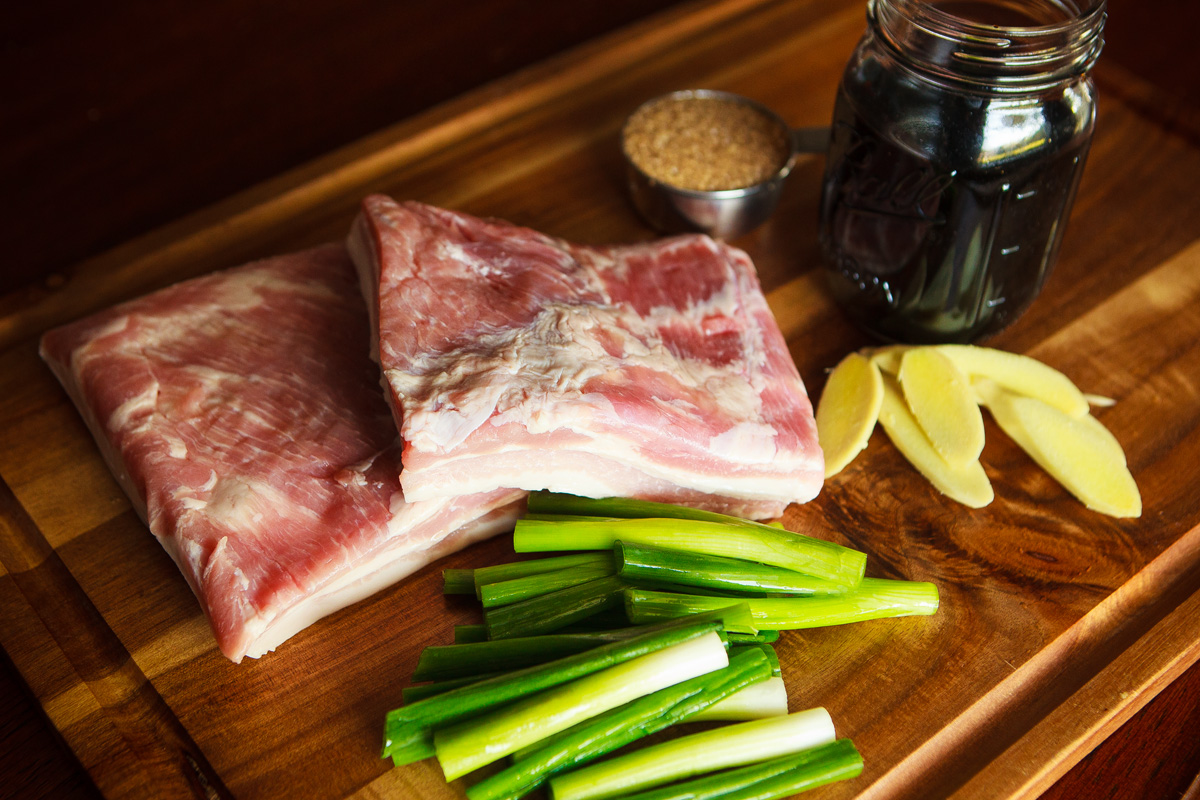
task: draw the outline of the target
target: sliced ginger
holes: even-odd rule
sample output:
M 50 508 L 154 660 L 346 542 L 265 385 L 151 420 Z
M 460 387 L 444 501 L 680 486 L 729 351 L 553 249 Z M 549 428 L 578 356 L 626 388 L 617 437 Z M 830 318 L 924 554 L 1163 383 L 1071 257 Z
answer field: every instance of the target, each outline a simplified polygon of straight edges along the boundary
M 1089 404 L 1082 392 L 1061 372 L 1028 356 L 972 345 L 938 345 L 933 348 L 947 357 L 964 373 L 972 378 L 979 377 L 986 378 L 1019 395 L 1037 398 L 1061 410 L 1072 417 L 1081 417 L 1089 412 Z
M 842 360 L 830 374 L 816 410 L 816 423 L 819 442 L 824 453 L 826 478 L 836 475 L 866 447 L 877 420 L 883 396 L 882 380 L 878 369 L 867 359 L 856 353 L 851 353 Z
M 884 380 L 883 395 L 879 416 L 879 420 L 887 434 L 897 448 L 939 492 L 972 508 L 983 507 L 992 501 L 994 494 L 988 479 L 978 459 L 964 464 L 950 464 L 939 454 L 907 406 L 899 388 L 890 378 Z
M 934 448 L 951 465 L 963 466 L 978 459 L 984 445 L 984 429 L 982 416 L 967 378 L 948 358 L 934 349 L 921 347 L 908 350 L 902 355 L 898 378 L 907 405 Z
M 872 362 L 883 372 L 890 375 L 896 375 L 899 371 L 902 357 L 911 347 L 904 345 L 890 345 L 865 351 L 869 356 Z
M 1090 509 L 1116 517 L 1140 517 L 1142 509 L 1140 492 L 1127 467 L 1124 452 L 1115 438 L 1099 421 L 1089 415 L 1074 417 L 1037 398 L 1021 396 L 985 379 L 975 379 L 976 390 L 1001 428 L 1047 472 Z
M 1142 501 L 1119 441 L 1089 413 L 1089 406 L 1106 407 L 1115 404 L 1111 398 L 1082 393 L 1064 374 L 1027 356 L 972 345 L 891 346 L 863 350 L 844 359 L 831 375 L 817 411 L 818 438 L 826 452 L 826 478 L 835 475 L 866 446 L 876 417 L 898 449 L 940 492 L 971 507 L 982 507 L 993 499 L 992 489 L 978 459 L 984 441 L 979 404 L 986 405 L 1001 428 L 1047 472 L 1092 510 L 1118 517 L 1140 517 Z

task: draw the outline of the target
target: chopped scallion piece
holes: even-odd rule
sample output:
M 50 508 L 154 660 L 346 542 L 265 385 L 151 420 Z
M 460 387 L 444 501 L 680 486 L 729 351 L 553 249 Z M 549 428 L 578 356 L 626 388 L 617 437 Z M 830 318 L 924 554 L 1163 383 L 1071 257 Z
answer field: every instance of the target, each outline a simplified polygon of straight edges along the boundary
M 447 569 L 443 571 L 443 595 L 457 595 L 464 594 L 475 595 L 474 569 Z
M 413 686 L 404 688 L 401 693 L 403 703 L 408 704 L 477 682 L 486 678 L 493 677 L 499 672 L 491 672 Z
M 486 626 L 479 624 L 454 625 L 453 635 L 455 644 L 461 644 L 485 641 L 487 640 L 487 633 Z
M 833 742 L 790 755 L 740 768 L 628 796 L 624 800 L 776 800 L 837 781 L 853 778 L 862 773 L 863 760 L 849 739 L 840 739 Z
M 539 491 L 530 493 L 528 502 L 529 518 L 532 514 L 562 517 L 574 516 L 578 517 L 639 518 L 669 518 L 755 526 L 765 524 L 729 515 L 660 502 L 614 497 L 595 499 L 566 494 Z
M 742 644 L 757 643 L 772 644 L 778 641 L 781 633 L 777 630 L 761 630 L 755 634 L 747 634 L 728 632 L 728 638 L 732 644 Z
M 479 591 L 479 598 L 484 608 L 489 608 L 506 605 L 553 592 L 613 574 L 615 570 L 611 563 L 601 565 L 582 565 L 481 585 Z
M 770 644 L 757 642 L 734 644 L 731 640 L 729 649 L 731 657 L 736 654 L 753 650 L 759 650 L 764 653 L 772 667 L 772 675 L 779 678 L 782 674 L 782 671 L 778 656 L 774 648 Z M 727 639 L 730 634 L 726 634 Z
M 782 716 L 788 714 L 788 701 L 786 687 L 782 677 L 772 677 L 764 681 L 748 686 L 693 716 L 689 721 L 742 721 Z
M 582 633 L 606 631 L 629 627 L 630 623 L 626 617 L 622 607 L 602 611 L 556 631 L 563 633 Z M 747 612 L 746 618 L 750 619 Z
M 856 590 L 840 595 L 821 597 L 781 598 L 756 598 L 747 600 L 755 625 L 765 629 L 799 629 L 851 623 L 889 617 L 932 614 L 938 609 L 939 599 L 936 587 L 932 583 L 865 578 Z M 626 613 L 632 623 L 637 624 L 664 620 L 719 608 L 730 600 L 706 596 L 670 593 L 631 588 L 625 592 Z
M 503 757 L 524 746 L 564 730 L 578 722 L 664 688 L 727 666 L 728 662 L 724 645 L 714 631 L 701 636 L 643 656 L 547 690 L 480 717 L 436 730 L 434 736 L 436 754 L 447 780 L 453 780 Z
M 760 594 L 779 593 L 802 595 L 842 594 L 848 590 L 844 584 L 821 579 L 789 569 L 740 559 L 694 553 L 618 541 L 614 546 L 618 576 L 631 581 L 647 581 L 708 589 Z
M 648 629 L 644 626 L 586 633 L 563 634 L 559 633 L 541 636 L 521 637 L 471 643 L 426 647 L 421 653 L 412 677 L 417 681 L 448 681 L 487 672 L 512 670 L 547 662 L 613 642 L 624 641 L 646 633 Z
M 516 751 L 512 766 L 467 789 L 469 800 L 510 800 L 536 788 L 551 775 L 589 762 L 638 739 L 690 718 L 700 711 L 734 695 L 739 691 L 768 679 L 770 667 L 759 653 L 744 653 L 730 659 L 729 666 L 659 691 L 570 728 L 549 740 Z
M 538 552 L 567 549 L 584 550 L 609 550 L 617 541 L 755 561 L 797 571 L 851 588 L 861 581 L 865 564 L 865 554 L 830 542 L 761 525 L 746 525 L 675 519 L 616 519 L 606 520 L 556 523 L 533 520 L 518 520 L 514 535 L 514 548 L 519 552 Z
M 625 641 L 604 645 L 576 655 L 481 681 L 390 711 L 386 718 L 383 757 L 392 756 L 397 765 L 432 756 L 432 730 L 436 726 L 457 721 L 490 708 L 575 679 L 657 650 L 718 630 L 722 624 L 715 619 L 727 611 L 722 610 L 710 615 L 680 621 L 670 626 L 656 626 L 644 635 Z
M 821 707 L 789 715 L 730 725 L 667 741 L 550 778 L 554 800 L 597 800 L 619 796 L 728 767 L 740 766 L 805 750 L 834 740 L 833 724 L 827 712 Z
M 724 627 L 723 635 L 727 641 L 732 641 L 731 637 L 738 637 L 745 643 L 755 640 L 758 636 L 773 634 L 778 635 L 778 631 L 759 631 L 754 627 L 748 605 L 737 598 L 730 598 L 734 605 L 691 616 L 690 621 L 708 620 L 719 621 Z M 606 633 L 621 630 L 648 632 L 655 628 L 645 625 L 631 626 L 622 604 L 622 608 L 602 612 L 554 632 L 557 633 L 585 634 Z M 674 618 L 657 623 L 661 625 L 670 622 L 677 623 L 681 620 Z M 732 631 L 748 631 L 745 633 L 736 633 Z
M 612 564 L 612 554 L 587 552 L 541 558 L 477 568 L 474 572 L 476 595 L 483 585 L 511 580 L 542 573 L 578 566 L 599 566 Z
M 570 514 L 536 513 L 527 513 L 521 518 L 526 519 L 556 522 L 573 521 L 600 520 L 618 518 L 613 516 L 580 515 Z
M 620 607 L 625 584 L 613 575 L 594 579 L 587 582 L 519 602 L 484 610 L 484 621 L 491 640 L 531 636 L 552 632 L 602 611 Z

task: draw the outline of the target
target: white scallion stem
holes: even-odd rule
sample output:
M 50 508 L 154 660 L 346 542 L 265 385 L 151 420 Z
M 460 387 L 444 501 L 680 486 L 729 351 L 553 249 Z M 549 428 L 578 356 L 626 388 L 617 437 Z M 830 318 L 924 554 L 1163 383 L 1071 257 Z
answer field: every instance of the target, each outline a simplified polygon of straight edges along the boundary
M 784 716 L 788 713 L 788 701 L 785 683 L 781 677 L 771 677 L 764 681 L 750 685 L 691 717 L 687 721 L 714 721 L 733 722 Z
M 864 553 L 827 541 L 758 524 L 749 525 L 673 519 L 621 519 L 557 522 L 523 519 L 517 523 L 514 533 L 514 549 L 518 552 L 540 552 L 565 549 L 582 550 L 608 550 L 618 541 L 759 562 L 792 570 L 833 582 L 847 589 L 853 588 L 862 579 L 866 557 Z
M 711 771 L 753 763 L 804 750 L 834 740 L 834 729 L 829 714 L 821 707 L 782 717 L 764 719 L 727 726 L 665 742 L 552 778 L 550 784 L 554 800 L 600 800 L 619 796 Z
M 434 740 L 437 757 L 448 780 L 453 780 L 535 742 L 559 732 L 583 720 L 648 694 L 728 665 L 728 658 L 720 636 L 714 632 L 592 674 L 543 692 L 478 718 L 468 719 L 435 733 Z

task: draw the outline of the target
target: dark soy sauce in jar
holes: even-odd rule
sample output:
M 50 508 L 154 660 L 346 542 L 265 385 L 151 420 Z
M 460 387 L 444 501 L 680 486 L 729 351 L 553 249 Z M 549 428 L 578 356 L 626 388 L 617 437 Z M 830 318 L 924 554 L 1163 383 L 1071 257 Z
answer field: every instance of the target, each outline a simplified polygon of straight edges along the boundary
M 1041 288 L 1053 265 L 1090 142 L 1094 116 L 1093 88 L 1087 73 L 1098 52 L 1104 5 L 1083 18 L 1052 2 L 967 0 L 925 4 L 909 0 L 871 0 L 868 10 L 869 30 L 846 68 L 836 103 L 821 206 L 820 237 L 834 297 L 857 324 L 883 340 L 905 342 L 967 342 L 998 332 L 1025 310 Z

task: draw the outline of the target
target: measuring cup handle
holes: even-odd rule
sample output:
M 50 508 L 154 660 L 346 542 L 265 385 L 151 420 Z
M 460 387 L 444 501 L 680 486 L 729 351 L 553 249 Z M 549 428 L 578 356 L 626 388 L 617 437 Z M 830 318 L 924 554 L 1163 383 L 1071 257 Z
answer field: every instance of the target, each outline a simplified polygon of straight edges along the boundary
M 830 128 L 822 126 L 818 127 L 796 128 L 790 131 L 792 148 L 794 153 L 827 153 L 830 137 Z

